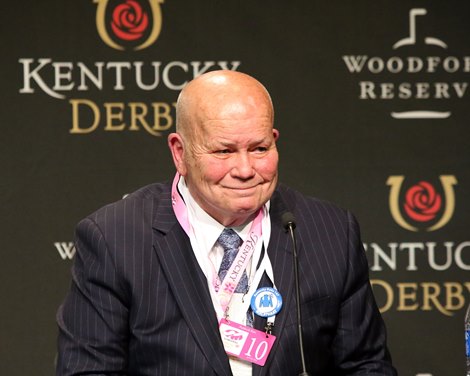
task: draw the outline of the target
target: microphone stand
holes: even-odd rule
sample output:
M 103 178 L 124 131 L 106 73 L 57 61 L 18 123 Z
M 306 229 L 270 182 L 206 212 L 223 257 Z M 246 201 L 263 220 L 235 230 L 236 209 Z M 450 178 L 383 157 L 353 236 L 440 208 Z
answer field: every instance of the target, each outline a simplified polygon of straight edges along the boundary
M 292 213 L 285 213 L 285 227 L 289 232 L 292 240 L 293 246 L 294 272 L 295 288 L 296 306 L 297 320 L 298 334 L 298 338 L 300 353 L 302 368 L 302 372 L 297 376 L 310 376 L 306 369 L 305 358 L 303 344 L 303 333 L 301 319 L 300 292 L 299 280 L 298 263 L 298 259 L 296 239 L 295 237 L 294 230 L 296 226 L 294 217 L 293 217 Z

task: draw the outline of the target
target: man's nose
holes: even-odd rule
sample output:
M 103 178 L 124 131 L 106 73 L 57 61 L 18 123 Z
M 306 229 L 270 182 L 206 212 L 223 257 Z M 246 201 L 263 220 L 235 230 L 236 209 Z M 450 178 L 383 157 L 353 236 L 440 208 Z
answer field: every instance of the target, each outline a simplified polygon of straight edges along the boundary
M 247 179 L 251 178 L 255 175 L 255 171 L 252 158 L 248 153 L 238 153 L 232 171 L 232 175 L 240 179 Z

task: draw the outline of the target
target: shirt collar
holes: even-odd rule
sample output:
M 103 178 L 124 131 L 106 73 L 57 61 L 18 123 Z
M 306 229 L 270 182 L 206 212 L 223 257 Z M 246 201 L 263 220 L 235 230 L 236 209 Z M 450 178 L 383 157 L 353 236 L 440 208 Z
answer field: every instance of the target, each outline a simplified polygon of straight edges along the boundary
M 184 178 L 182 175 L 178 183 L 178 189 L 184 199 L 188 212 L 188 219 L 196 234 L 204 234 L 204 237 L 198 237 L 203 243 L 203 247 L 207 254 L 211 251 L 218 238 L 224 229 L 225 227 L 216 220 L 201 208 L 199 204 L 195 200 L 190 193 Z M 247 238 L 253 220 L 241 226 L 231 228 L 240 236 L 243 241 Z M 269 210 L 269 201 L 265 204 L 268 213 Z

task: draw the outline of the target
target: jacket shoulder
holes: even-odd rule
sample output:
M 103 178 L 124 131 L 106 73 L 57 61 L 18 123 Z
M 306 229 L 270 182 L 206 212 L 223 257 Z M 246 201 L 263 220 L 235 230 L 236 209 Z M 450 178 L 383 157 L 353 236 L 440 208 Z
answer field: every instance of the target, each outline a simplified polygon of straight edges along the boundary
M 301 214 L 307 212 L 312 214 L 310 215 L 317 215 L 323 213 L 329 213 L 339 218 L 347 218 L 350 214 L 346 209 L 342 208 L 331 202 L 315 197 L 306 195 L 290 187 L 280 183 L 276 191 L 283 202 L 286 209 L 292 211 L 294 215 Z
M 123 219 L 133 213 L 133 217 L 137 214 L 141 215 L 144 209 L 150 209 L 150 212 L 154 212 L 157 206 L 164 202 L 171 202 L 171 185 L 166 182 L 164 183 L 154 183 L 140 188 L 133 192 L 123 195 L 122 199 L 106 205 L 100 208 L 88 216 L 86 217 L 97 223 L 112 221 Z

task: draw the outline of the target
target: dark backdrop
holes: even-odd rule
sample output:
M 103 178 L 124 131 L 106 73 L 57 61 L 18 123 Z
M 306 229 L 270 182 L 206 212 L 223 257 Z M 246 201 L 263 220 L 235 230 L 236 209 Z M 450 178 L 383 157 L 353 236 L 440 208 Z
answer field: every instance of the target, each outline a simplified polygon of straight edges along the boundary
M 340 1 L 176 1 L 140 0 L 63 1 L 59 0 L 8 2 L 0 14 L 1 50 L 1 184 L 0 349 L 1 374 L 12 375 L 53 375 L 56 334 L 55 313 L 69 286 L 74 226 L 85 215 L 143 185 L 171 178 L 174 172 L 165 137 L 173 130 L 174 107 L 179 88 L 203 68 L 231 67 L 258 77 L 271 92 L 276 110 L 276 126 L 280 131 L 280 180 L 306 193 L 332 201 L 352 210 L 360 220 L 376 296 L 389 329 L 390 347 L 400 375 L 430 374 L 435 376 L 464 375 L 463 315 L 469 300 L 470 238 L 470 153 L 468 89 L 470 69 L 470 3 L 462 1 L 394 1 L 376 0 Z M 143 11 L 126 30 L 121 18 L 139 8 Z M 160 24 L 157 10 L 161 9 L 161 33 L 152 41 L 152 29 Z M 106 11 L 97 17 L 99 5 Z M 145 42 L 150 46 L 135 50 Z

